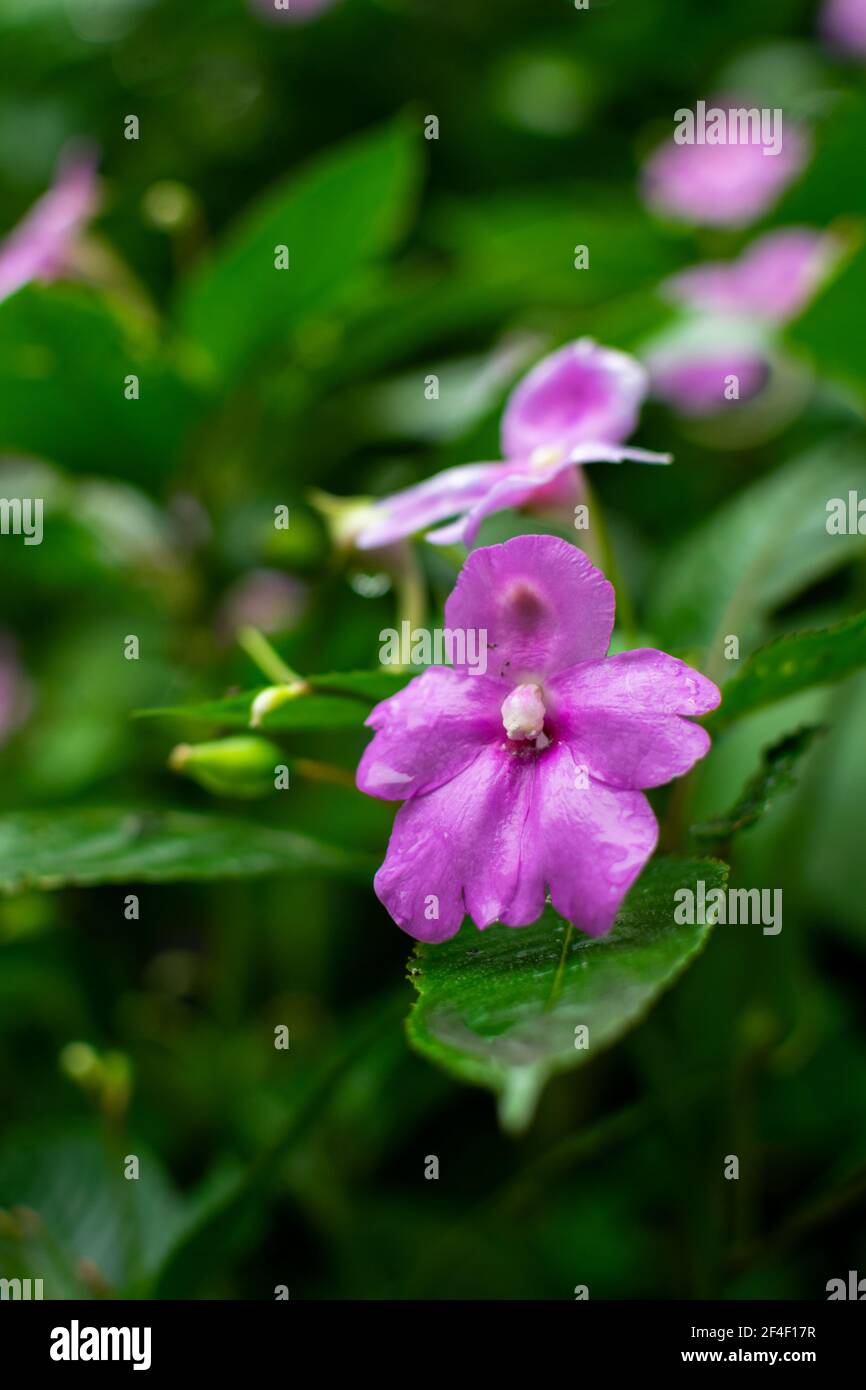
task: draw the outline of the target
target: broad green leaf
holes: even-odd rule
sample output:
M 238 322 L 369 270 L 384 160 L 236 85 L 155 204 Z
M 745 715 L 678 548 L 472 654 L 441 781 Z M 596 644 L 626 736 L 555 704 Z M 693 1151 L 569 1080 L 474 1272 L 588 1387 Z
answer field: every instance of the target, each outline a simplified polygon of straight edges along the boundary
M 844 679 L 866 664 L 866 612 L 831 627 L 782 636 L 756 652 L 745 662 L 741 670 L 724 686 L 722 705 L 705 723 L 714 732 L 746 714 L 815 686 L 831 684 Z
M 366 856 L 325 844 L 295 832 L 263 826 L 248 820 L 233 820 L 213 814 L 176 811 L 90 808 L 67 812 L 31 811 L 0 817 L 0 891 L 10 892 L 124 882 L 167 882 L 216 879 L 313 870 L 364 875 L 371 869 Z
M 809 888 L 816 921 L 830 919 L 844 928 L 850 940 L 866 949 L 866 855 L 864 851 L 864 789 L 866 785 L 866 673 L 838 692 L 831 709 L 831 723 L 814 777 L 810 782 L 811 805 L 803 808 L 804 827 L 803 842 L 809 847 L 802 864 L 803 879 Z
M 407 1022 L 409 1042 L 460 1080 L 487 1087 L 498 1095 L 501 1120 L 509 1130 L 521 1130 L 530 1122 L 540 1092 L 551 1075 L 582 1065 L 633 1027 L 705 943 L 711 929 L 706 924 L 678 925 L 674 920 L 676 890 L 692 888 L 702 878 L 708 891 L 726 882 L 727 866 L 713 859 L 655 859 L 629 894 L 609 935 L 594 939 L 577 932 L 548 907 L 535 925 L 521 929 L 493 926 L 480 933 L 468 922 L 454 939 L 437 946 L 418 945 L 408 968 L 419 995 Z M 575 1029 L 582 1024 L 588 1028 L 588 1048 L 577 1047 Z
M 679 241 L 648 219 L 634 197 L 614 190 L 570 186 L 537 193 L 498 193 L 445 204 L 435 221 L 435 230 L 458 262 L 458 270 L 480 284 L 507 285 L 515 298 L 537 303 L 595 305 L 654 283 L 681 264 L 683 254 Z M 575 268 L 576 247 L 587 246 L 590 264 L 584 269 Z
M 862 174 L 863 149 L 866 144 L 866 101 L 861 94 L 849 90 L 838 102 L 819 132 L 816 150 L 803 176 L 789 188 L 774 211 L 773 222 L 784 226 L 800 222 L 815 226 L 826 226 L 843 214 L 866 214 L 866 186 Z
M 101 296 L 80 286 L 64 285 L 28 286 L 0 305 L 0 451 L 18 451 L 43 456 L 81 472 L 107 471 L 121 476 L 152 480 L 155 467 L 167 470 L 200 406 L 194 386 L 182 380 L 160 353 L 150 334 L 115 312 Z M 139 376 L 139 399 L 127 400 L 123 391 L 127 374 Z
M 789 331 L 788 338 L 793 345 L 808 350 L 817 371 L 854 388 L 862 397 L 866 391 L 866 364 L 862 350 L 862 306 L 866 297 L 866 249 L 861 249 L 844 267 L 830 285 L 809 307 Z
M 0 1152 L 0 1209 L 7 1208 L 6 1220 L 0 1220 L 0 1275 L 13 1270 L 12 1277 L 43 1277 L 45 1298 L 84 1298 L 133 1290 L 156 1269 L 171 1245 L 184 1232 L 186 1205 L 175 1191 L 159 1160 L 136 1140 L 131 1150 L 139 1157 L 140 1171 L 137 1181 L 124 1178 L 123 1149 L 114 1150 L 89 1132 L 73 1131 L 40 1135 L 16 1135 Z M 88 1273 L 84 1276 L 82 1264 L 86 1260 Z
M 764 752 L 760 769 L 749 781 L 733 807 L 725 814 L 716 816 L 692 826 L 691 832 L 698 840 L 724 844 L 735 834 L 754 825 L 768 810 L 779 793 L 789 789 L 795 784 L 794 772 L 801 758 L 810 746 L 816 734 L 821 731 L 821 726 L 807 726 L 781 740 Z
M 306 677 L 310 691 L 280 704 L 263 716 L 258 727 L 275 732 L 305 732 L 357 728 L 363 724 L 373 704 L 397 692 L 412 678 L 411 674 L 373 671 Z M 246 728 L 250 726 L 253 703 L 266 686 L 220 699 L 182 706 L 161 707 L 136 711 L 137 717 L 170 717 L 194 723 Z
M 304 317 L 339 302 L 358 271 L 388 248 L 402 229 L 415 184 L 418 139 L 401 120 L 330 153 L 299 174 L 294 173 L 273 189 L 231 230 L 217 252 L 188 281 L 178 307 L 180 328 L 206 349 L 222 375 L 238 374 L 270 340 L 286 337 Z M 275 268 L 276 247 L 288 247 L 288 269 Z
M 859 554 L 866 553 L 866 536 L 829 534 L 827 502 L 848 496 L 850 490 L 866 493 L 866 445 L 860 436 L 853 441 L 846 436 L 791 462 L 736 495 L 674 548 L 663 568 L 649 606 L 648 624 L 662 647 L 680 651 L 707 650 L 714 675 L 724 675 L 723 641 L 727 634 L 739 636 L 741 650 L 761 634 L 761 619 L 777 606 Z

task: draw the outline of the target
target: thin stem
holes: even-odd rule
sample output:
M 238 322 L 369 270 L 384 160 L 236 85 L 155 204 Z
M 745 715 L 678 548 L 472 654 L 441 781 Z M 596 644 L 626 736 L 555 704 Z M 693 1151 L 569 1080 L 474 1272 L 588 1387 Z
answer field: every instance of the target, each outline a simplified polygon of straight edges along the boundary
M 279 684 L 292 684 L 303 679 L 285 663 L 262 632 L 250 625 L 240 629 L 237 634 L 238 644 L 268 679 Z
M 616 595 L 617 619 L 630 646 L 634 646 L 637 641 L 637 627 L 635 614 L 629 593 L 620 571 L 600 500 L 584 474 L 583 485 L 590 516 L 590 533 L 595 535 L 602 570 L 614 587 Z

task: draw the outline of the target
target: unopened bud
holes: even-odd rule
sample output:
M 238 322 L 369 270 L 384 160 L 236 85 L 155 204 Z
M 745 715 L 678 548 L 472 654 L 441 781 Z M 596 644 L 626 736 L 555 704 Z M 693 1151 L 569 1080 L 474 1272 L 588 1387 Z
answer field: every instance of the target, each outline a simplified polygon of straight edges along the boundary
M 169 759 L 170 769 L 190 777 L 213 794 L 232 797 L 252 798 L 264 795 L 274 790 L 276 769 L 285 762 L 280 749 L 270 741 L 253 735 L 239 735 L 220 740 L 193 745 L 179 744 L 172 752 Z
M 308 693 L 310 688 L 306 681 L 298 680 L 289 683 L 267 687 L 258 693 L 252 703 L 249 722 L 251 728 L 258 728 L 266 716 L 286 703 Z

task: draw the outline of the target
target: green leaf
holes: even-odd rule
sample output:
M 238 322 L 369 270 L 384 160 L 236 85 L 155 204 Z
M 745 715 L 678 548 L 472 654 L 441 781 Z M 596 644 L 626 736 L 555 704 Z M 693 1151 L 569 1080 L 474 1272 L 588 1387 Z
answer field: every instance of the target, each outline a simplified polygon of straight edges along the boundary
M 264 715 L 257 727 L 274 732 L 306 732 L 358 728 L 363 724 L 373 704 L 397 692 L 412 678 L 413 673 L 351 672 L 304 678 L 311 690 L 277 706 Z M 135 712 L 137 717 L 171 717 L 194 723 L 249 728 L 253 703 L 266 687 L 260 688 L 197 704 L 143 709 Z
M 818 371 L 854 388 L 862 397 L 866 389 L 866 364 L 862 350 L 862 306 L 866 297 L 866 249 L 862 249 L 848 262 L 829 286 L 809 307 L 787 334 L 791 344 L 808 350 Z
M 409 969 L 419 995 L 407 1022 L 409 1040 L 417 1050 L 461 1080 L 486 1087 L 497 1093 L 502 1124 L 515 1132 L 528 1126 L 542 1088 L 553 1074 L 582 1065 L 633 1027 L 702 947 L 711 931 L 707 924 L 681 925 L 674 922 L 675 892 L 703 879 L 708 889 L 725 885 L 728 867 L 714 860 L 654 859 L 629 894 L 609 935 L 593 939 L 576 931 L 548 907 L 535 925 L 521 929 L 493 926 L 480 933 L 468 922 L 454 939 L 437 946 L 417 945 Z M 585 1024 L 589 1031 L 589 1048 L 577 1048 L 575 1028 Z
M 366 856 L 325 844 L 295 832 L 263 826 L 248 820 L 232 820 L 214 814 L 173 811 L 88 808 L 64 814 L 54 811 L 31 811 L 0 817 L 0 891 L 16 892 L 31 888 L 44 890 L 118 882 L 173 882 L 316 870 L 365 876 L 372 870 Z
M 120 315 L 99 295 L 80 286 L 60 285 L 45 287 L 30 285 L 0 305 L 0 450 L 17 450 L 52 459 L 80 472 L 102 469 L 118 476 L 152 479 L 155 468 L 167 469 L 200 406 L 193 386 L 182 380 L 159 353 L 150 333 Z M 123 379 L 130 373 L 139 376 L 139 399 L 126 400 Z
M 828 500 L 847 497 L 849 490 L 866 493 L 866 448 L 862 439 L 844 438 L 796 459 L 739 493 L 675 547 L 663 568 L 649 607 L 648 622 L 660 645 L 672 650 L 708 650 L 715 675 L 724 673 L 723 640 L 728 633 L 739 636 L 741 649 L 759 635 L 761 619 L 776 607 L 866 549 L 866 536 L 828 534 Z
M 754 653 L 744 664 L 742 669 L 724 686 L 722 706 L 704 722 L 714 732 L 746 714 L 815 686 L 832 684 L 844 679 L 866 664 L 866 612 L 831 627 L 782 636 Z
M 213 259 L 204 264 L 187 283 L 179 304 L 179 324 L 186 334 L 207 349 L 222 376 L 240 373 L 269 341 L 287 335 L 304 317 L 339 303 L 359 270 L 391 245 L 402 228 L 415 185 L 418 139 L 401 120 L 328 154 L 300 174 L 293 174 L 270 191 L 230 232 Z M 275 247 L 288 247 L 289 268 L 275 269 Z
M 123 1149 L 114 1152 L 91 1133 L 76 1131 L 10 1135 L 0 1154 L 0 1208 L 11 1209 L 5 1222 L 0 1222 L 0 1273 L 13 1269 L 17 1277 L 43 1277 L 45 1298 L 87 1298 L 95 1283 L 115 1294 L 130 1290 L 155 1271 L 173 1242 L 181 1237 L 186 1219 L 185 1205 L 155 1155 L 146 1150 L 137 1139 L 131 1149 L 139 1157 L 140 1173 L 136 1181 L 124 1177 Z M 88 1261 L 90 1290 L 82 1272 L 82 1261 Z
M 823 731 L 821 726 L 807 726 L 781 740 L 764 752 L 760 769 L 748 782 L 734 805 L 728 812 L 692 826 L 691 832 L 698 840 L 724 844 L 735 834 L 754 825 L 766 813 L 777 796 L 795 784 L 794 771 L 801 758 L 811 745 L 816 734 Z

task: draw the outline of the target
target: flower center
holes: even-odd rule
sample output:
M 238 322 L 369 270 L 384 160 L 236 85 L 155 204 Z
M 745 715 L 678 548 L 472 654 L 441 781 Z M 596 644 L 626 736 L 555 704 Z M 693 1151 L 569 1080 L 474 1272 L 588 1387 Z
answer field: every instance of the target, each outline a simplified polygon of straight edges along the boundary
M 502 720 L 508 738 L 517 741 L 534 739 L 542 733 L 546 714 L 541 688 L 536 683 L 524 683 L 517 686 L 504 700 L 501 707 Z
M 529 459 L 529 466 L 531 471 L 540 473 L 546 471 L 549 466 L 559 461 L 563 453 L 562 447 L 554 445 L 542 445 L 534 449 Z

